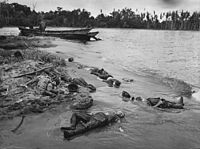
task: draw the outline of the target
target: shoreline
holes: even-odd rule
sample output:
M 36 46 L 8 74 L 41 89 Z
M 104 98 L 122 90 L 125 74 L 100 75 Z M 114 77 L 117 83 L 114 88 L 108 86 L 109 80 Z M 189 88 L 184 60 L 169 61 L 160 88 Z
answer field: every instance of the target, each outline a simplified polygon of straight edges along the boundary
M 25 83 L 30 81 L 38 75 L 37 73 L 30 79 L 25 76 L 19 77 L 27 73 L 37 71 L 42 68 L 48 67 L 49 65 L 53 65 L 53 70 L 57 71 L 61 69 L 60 73 L 64 71 L 68 76 L 70 78 L 83 78 L 87 83 L 95 86 L 95 88 L 99 88 L 107 86 L 107 84 L 97 79 L 97 76 L 90 74 L 90 72 L 83 68 L 91 68 L 91 66 L 85 66 L 77 62 L 63 62 L 65 55 L 63 58 L 62 53 L 53 53 L 36 49 L 39 47 L 45 48 L 48 43 L 54 46 L 49 40 L 44 38 L 39 40 L 37 39 L 38 46 L 35 48 L 35 41 L 33 37 L 33 45 L 32 43 L 32 39 L 29 40 L 29 45 L 28 49 L 20 49 L 18 38 L 14 38 L 13 42 L 11 42 L 13 39 L 9 39 L 9 42 L 5 42 L 4 46 L 9 48 L 6 50 L 2 50 L 0 52 L 5 53 L 4 58 L 8 58 L 8 60 L 1 59 L 1 86 L 5 87 L 7 85 L 8 87 L 6 92 L 1 92 L 2 99 L 1 100 L 1 124 L 0 130 L 1 134 L 0 136 L 2 139 L 0 147 L 7 147 L 13 140 L 21 142 L 22 144 L 26 146 L 24 140 L 27 136 L 29 139 L 33 139 L 35 135 L 41 135 L 40 140 L 48 140 L 48 137 L 40 132 L 47 133 L 51 132 L 54 137 L 63 138 L 62 132 L 60 132 L 59 127 L 69 125 L 70 116 L 75 109 L 70 107 L 73 102 L 71 99 L 83 95 L 87 98 L 94 93 L 89 92 L 88 88 L 83 86 L 79 85 L 79 90 L 77 93 L 73 93 L 72 95 L 68 92 L 65 97 L 61 94 L 56 96 L 56 98 L 52 98 L 47 96 L 37 95 L 35 93 L 35 87 L 25 87 L 25 91 L 23 87 L 19 89 L 18 84 L 22 85 Z M 96 111 L 106 109 L 97 103 L 94 98 L 94 104 L 95 108 L 90 107 L 83 110 Z M 19 50 L 22 54 L 24 59 L 19 61 L 14 58 L 15 54 L 12 53 Z M 19 123 L 22 116 L 25 116 L 24 121 L 21 126 L 16 132 L 13 133 L 9 130 L 13 130 Z M 56 121 L 58 121 L 56 128 L 49 128 L 53 126 L 45 123 L 46 121 L 57 123 Z M 67 92 L 64 84 L 60 86 L 66 93 Z M 11 46 L 16 50 L 10 50 L 10 44 L 13 43 L 17 43 Z M 9 140 L 3 137 L 6 136 L 12 137 Z M 20 135 L 20 139 L 16 139 L 16 135 Z M 48 106 L 42 106 L 39 104 L 47 104 Z M 39 61 L 42 59 L 44 61 Z M 29 69 L 24 69 L 27 67 Z M 31 127 L 31 130 L 28 128 Z M 48 73 L 51 71 L 47 71 Z M 18 93 L 11 93 L 16 92 Z
M 8 71 L 14 67 L 19 67 L 19 65 L 23 65 L 25 66 L 29 64 L 27 63 L 33 63 L 38 61 L 39 59 L 39 63 L 43 63 L 42 65 L 53 65 L 54 68 L 55 66 L 54 65 L 60 66 L 63 67 L 71 78 L 83 78 L 88 83 L 98 87 L 106 86 L 106 83 L 103 82 L 97 79 L 97 77 L 89 73 L 89 71 L 83 68 L 89 67 L 92 68 L 91 66 L 86 66 L 81 64 L 77 62 L 68 62 L 66 61 L 67 59 L 66 55 L 62 55 L 62 53 L 56 52 L 58 53 L 53 53 L 42 50 L 35 49 L 38 48 L 44 48 L 55 47 L 56 45 L 51 42 L 52 38 L 37 38 L 39 37 L 33 38 L 26 38 L 29 40 L 25 41 L 24 42 L 25 36 L 24 38 L 20 38 L 16 37 L 12 38 L 4 39 L 6 40 L 1 48 L 4 48 L 5 50 L 1 49 L 1 54 L 4 59 L 9 60 L 5 62 L 1 61 L 2 66 L 1 67 L 2 71 L 5 69 L 3 75 L 4 79 L 0 79 L 2 80 L 1 84 L 2 84 L 4 80 L 9 79 L 9 77 L 14 78 L 19 75 L 18 72 L 15 72 L 14 77 L 12 73 L 11 76 L 7 77 L 8 73 L 4 73 Z M 23 60 L 12 62 L 13 52 L 15 52 L 20 50 L 24 58 Z M 2 73 L 1 71 L 1 76 L 2 78 Z M 29 42 L 27 45 L 27 41 Z M 13 63 L 17 62 L 17 64 Z M 23 67 L 20 68 L 23 69 Z M 21 48 L 23 47 L 24 49 Z M 40 61 L 42 60 L 43 62 Z M 38 64 L 33 64 L 36 65 Z
M 148 28 L 150 29 L 146 28 L 126 28 L 120 27 L 122 28 L 118 27 L 94 27 L 92 28 L 96 30 L 97 29 L 120 29 L 124 30 L 122 29 L 127 30 L 145 30 L 149 31 L 147 30 L 154 31 L 173 31 L 177 32 L 179 31 L 183 31 L 188 32 L 186 31 L 196 32 L 200 31 L 200 28 L 199 30 L 181 29 L 183 30 L 179 29 L 181 30 L 177 29 L 158 29 Z M 48 26 L 47 29 L 48 31 L 48 28 L 63 28 L 76 29 L 87 28 L 85 27 L 77 27 L 73 26 L 75 27 L 65 26 Z M 0 29 L 7 28 L 18 28 L 18 26 L 2 26 L 4 27 L 0 27 Z
M 148 148 L 148 146 L 161 147 L 157 142 L 158 139 L 165 148 L 174 147 L 174 138 L 178 142 L 184 139 L 192 139 L 188 135 L 188 130 L 190 130 L 192 135 L 198 135 L 198 122 L 199 104 L 196 104 L 189 100 L 186 100 L 186 110 L 179 113 L 174 113 L 156 110 L 150 107 L 145 107 L 136 103 L 134 104 L 122 101 L 120 94 L 123 89 L 136 95 L 140 95 L 145 98 L 148 97 L 153 96 L 154 91 L 150 89 L 149 80 L 141 80 L 132 74 L 125 76 L 126 74 L 123 72 L 119 74 L 121 70 L 114 70 L 115 65 L 106 66 L 94 61 L 96 57 L 90 57 L 92 54 L 87 55 L 85 50 L 84 56 L 79 55 L 80 50 L 75 52 L 76 48 L 84 45 L 75 43 L 76 46 L 69 46 L 72 44 L 62 44 L 62 41 L 58 42 L 53 39 L 49 39 L 54 44 L 59 44 L 56 48 L 53 47 L 44 49 L 39 47 L 33 48 L 31 46 L 29 50 L 34 50 L 30 54 L 25 50 L 21 50 L 23 55 L 28 54 L 25 58 L 30 58 L 24 70 L 17 75 L 21 75 L 39 70 L 49 66 L 52 61 L 56 66 L 52 71 L 46 70 L 49 72 L 59 71 L 58 66 L 60 69 L 59 63 L 62 58 L 68 61 L 68 58 L 74 57 L 74 62 L 66 62 L 67 74 L 73 78 L 77 78 L 82 77 L 87 83 L 92 84 L 97 88 L 96 92 L 90 94 L 94 100 L 93 102 L 93 106 L 88 109 L 88 112 L 95 111 L 106 111 L 119 109 L 124 111 L 126 114 L 126 118 L 125 122 L 104 128 L 95 130 L 91 132 L 82 135 L 70 141 L 63 140 L 63 135 L 59 128 L 70 124 L 70 116 L 75 110 L 70 108 L 71 101 L 61 101 L 58 103 L 51 103 L 50 108 L 41 113 L 27 113 L 22 124 L 15 133 L 11 132 L 20 124 L 21 119 L 21 115 L 17 116 L 12 119 L 7 119 L 1 120 L 0 127 L 0 148 L 6 149 L 11 148 L 51 149 L 58 148 L 84 148 L 102 148 L 106 147 L 119 148 L 123 146 L 133 146 L 145 148 Z M 97 79 L 97 76 L 91 75 L 89 69 L 94 67 L 89 65 L 99 66 L 106 69 L 115 77 L 122 81 L 122 86 L 118 89 L 110 87 L 102 81 Z M 12 70 L 12 65 L 6 64 L 6 71 L 11 72 L 19 67 L 19 66 L 23 68 L 22 62 L 16 61 L 15 67 Z M 121 77 L 133 78 L 133 84 L 126 84 Z M 140 146 L 143 141 L 146 137 L 150 138 L 153 134 L 155 140 L 150 140 Z M 89 93 L 86 87 L 80 87 L 79 93 Z M 122 126 L 124 133 L 120 133 L 118 125 Z M 31 78 L 31 74 L 27 77 L 23 77 L 29 81 Z M 42 57 L 43 64 L 37 60 Z M 96 61 L 102 60 L 100 56 Z M 20 50 L 15 48 L 14 52 Z M 166 93 L 166 88 L 162 93 Z M 198 142 L 198 138 L 193 140 Z M 184 141 L 186 145 L 189 142 Z M 189 148 L 194 147 L 192 144 Z M 191 119 L 195 121 L 187 121 Z M 44 100 L 48 101 L 45 97 Z M 15 59 L 12 56 L 11 59 Z M 167 135 L 166 132 L 170 132 Z M 172 139 L 165 141 L 170 138 Z

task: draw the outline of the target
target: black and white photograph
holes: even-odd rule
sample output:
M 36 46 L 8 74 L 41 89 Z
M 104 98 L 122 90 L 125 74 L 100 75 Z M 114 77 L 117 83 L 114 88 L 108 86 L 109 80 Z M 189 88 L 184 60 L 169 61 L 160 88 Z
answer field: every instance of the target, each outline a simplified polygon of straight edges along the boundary
M 200 0 L 0 0 L 0 149 L 200 149 Z

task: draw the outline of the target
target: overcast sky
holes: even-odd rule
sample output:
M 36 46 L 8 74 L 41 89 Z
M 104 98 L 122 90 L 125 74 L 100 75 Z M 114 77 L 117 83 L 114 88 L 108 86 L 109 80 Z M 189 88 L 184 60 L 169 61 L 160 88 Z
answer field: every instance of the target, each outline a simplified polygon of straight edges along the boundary
M 101 8 L 103 12 L 103 13 L 107 14 L 113 11 L 114 7 L 117 11 L 117 9 L 121 9 L 127 7 L 127 8 L 131 8 L 134 10 L 139 9 L 139 11 L 143 11 L 144 9 L 149 11 L 153 11 L 154 10 L 157 12 L 159 12 L 171 10 L 182 10 L 196 11 L 200 11 L 200 0 L 8 0 L 9 3 L 17 2 L 21 4 L 27 5 L 31 7 L 32 9 L 33 4 L 36 4 L 36 11 L 44 11 L 44 12 L 52 10 L 56 10 L 57 7 L 61 7 L 66 10 L 71 10 L 79 8 L 84 8 L 92 13 L 93 17 L 100 13 Z

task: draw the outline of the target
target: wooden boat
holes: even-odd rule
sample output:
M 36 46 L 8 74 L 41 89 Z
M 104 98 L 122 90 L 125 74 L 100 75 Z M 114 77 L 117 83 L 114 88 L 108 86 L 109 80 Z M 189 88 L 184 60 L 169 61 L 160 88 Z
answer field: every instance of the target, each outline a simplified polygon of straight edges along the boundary
M 91 28 L 80 29 L 74 30 L 65 30 L 59 31 L 51 30 L 41 31 L 37 28 L 35 29 L 31 29 L 24 27 L 19 27 L 20 33 L 20 35 L 27 36 L 33 35 L 38 36 L 49 36 L 58 37 L 66 39 L 73 39 L 84 40 L 88 41 L 92 38 L 95 38 L 93 39 L 98 40 L 98 38 L 94 37 L 100 32 L 89 32 L 93 29 Z

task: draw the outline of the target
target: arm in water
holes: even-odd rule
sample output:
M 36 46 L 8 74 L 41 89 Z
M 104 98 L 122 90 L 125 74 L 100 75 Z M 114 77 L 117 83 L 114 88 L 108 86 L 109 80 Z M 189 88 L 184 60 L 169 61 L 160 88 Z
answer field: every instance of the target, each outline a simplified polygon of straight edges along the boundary
M 158 103 L 152 107 L 158 107 L 163 104 L 163 102 L 161 98 Z

